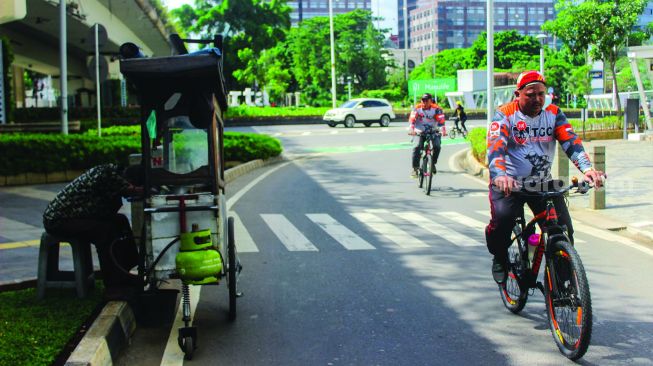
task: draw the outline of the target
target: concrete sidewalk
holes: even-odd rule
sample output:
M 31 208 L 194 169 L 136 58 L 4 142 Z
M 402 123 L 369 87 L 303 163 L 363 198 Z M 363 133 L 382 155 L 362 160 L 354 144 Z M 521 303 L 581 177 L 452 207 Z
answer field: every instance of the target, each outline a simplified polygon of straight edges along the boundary
M 577 195 L 569 198 L 569 206 L 574 217 L 594 227 L 616 231 L 625 230 L 643 242 L 653 242 L 653 141 L 601 140 L 582 142 L 589 154 L 595 146 L 604 146 L 606 158 L 605 168 L 608 178 L 605 189 L 606 195 L 606 208 L 599 210 L 590 209 L 589 195 Z M 487 169 L 467 153 L 461 155 L 458 160 L 459 165 L 471 174 L 488 179 Z M 583 176 L 571 162 L 568 177 Z

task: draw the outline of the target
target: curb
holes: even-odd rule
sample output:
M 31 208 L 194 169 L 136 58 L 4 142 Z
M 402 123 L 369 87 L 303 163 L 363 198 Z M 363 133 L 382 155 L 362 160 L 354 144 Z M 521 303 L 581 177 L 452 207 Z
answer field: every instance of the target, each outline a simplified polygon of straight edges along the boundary
M 69 366 L 110 366 L 123 349 L 129 345 L 131 337 L 137 326 L 134 314 L 128 303 L 123 301 L 111 301 L 106 304 L 78 345 L 73 351 L 64 365 Z M 265 160 L 258 159 L 234 167 L 225 171 L 225 181 L 230 182 L 245 174 L 261 167 L 279 162 L 285 159 L 283 155 Z

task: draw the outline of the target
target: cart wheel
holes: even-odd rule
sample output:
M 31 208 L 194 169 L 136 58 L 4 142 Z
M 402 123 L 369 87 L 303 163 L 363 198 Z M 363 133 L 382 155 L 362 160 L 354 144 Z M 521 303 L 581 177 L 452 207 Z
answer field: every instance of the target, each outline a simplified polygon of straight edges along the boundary
M 237 277 L 238 265 L 236 261 L 236 249 L 234 235 L 234 221 L 233 217 L 228 217 L 228 244 L 227 248 L 228 256 L 228 275 L 229 305 L 229 320 L 234 320 L 236 316 L 237 283 Z
M 195 342 L 191 336 L 185 336 L 181 342 L 182 344 L 182 351 L 184 352 L 185 356 L 184 355 L 185 360 L 191 360 L 193 356 Z

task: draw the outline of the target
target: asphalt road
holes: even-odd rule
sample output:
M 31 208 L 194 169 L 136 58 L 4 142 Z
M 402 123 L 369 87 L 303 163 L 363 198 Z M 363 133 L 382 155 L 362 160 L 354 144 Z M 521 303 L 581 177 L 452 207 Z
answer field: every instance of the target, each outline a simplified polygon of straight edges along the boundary
M 232 323 L 226 317 L 228 295 L 225 287 L 203 286 L 193 321 L 199 332 L 199 347 L 189 365 L 555 365 L 570 363 L 558 351 L 549 332 L 542 294 L 534 292 L 522 314 L 513 316 L 503 306 L 490 275 L 490 257 L 484 245 L 483 227 L 489 216 L 486 184 L 453 169 L 449 162 L 453 154 L 466 146 L 463 141 L 445 140 L 431 197 L 425 196 L 409 176 L 410 145 L 404 124 L 394 123 L 388 128 L 329 128 L 325 126 L 280 126 L 237 129 L 268 133 L 281 139 L 291 160 L 255 171 L 232 182 L 227 192 L 232 213 L 238 220 L 236 240 L 244 268 L 238 285 L 245 295 L 238 300 L 238 318 Z M 581 363 L 598 365 L 653 364 L 653 301 L 651 256 L 619 243 L 612 234 L 577 222 L 577 246 L 589 276 L 594 310 L 594 329 L 590 349 Z M 179 365 L 184 362 L 176 344 L 176 326 L 169 328 L 138 328 L 131 347 L 118 364 Z M 269 173 L 255 185 L 247 184 Z

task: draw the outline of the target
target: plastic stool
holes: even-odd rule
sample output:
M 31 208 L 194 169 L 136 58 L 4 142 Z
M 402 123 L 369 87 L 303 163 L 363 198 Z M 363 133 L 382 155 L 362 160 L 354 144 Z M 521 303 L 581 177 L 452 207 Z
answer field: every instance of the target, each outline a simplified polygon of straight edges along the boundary
M 39 253 L 37 283 L 37 295 L 39 299 L 44 299 L 46 288 L 76 288 L 77 294 L 79 298 L 83 298 L 87 296 L 90 289 L 94 288 L 95 278 L 93 268 L 93 264 L 90 246 L 90 242 L 74 238 L 66 238 L 57 236 L 44 232 L 41 237 Z M 71 247 L 73 257 L 74 271 L 59 271 L 59 257 L 60 245 L 62 242 L 69 243 Z

